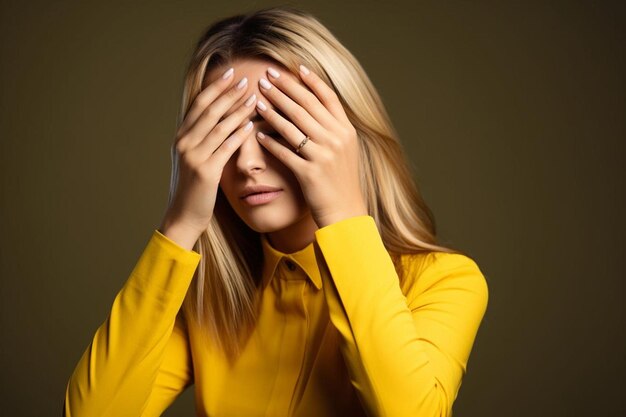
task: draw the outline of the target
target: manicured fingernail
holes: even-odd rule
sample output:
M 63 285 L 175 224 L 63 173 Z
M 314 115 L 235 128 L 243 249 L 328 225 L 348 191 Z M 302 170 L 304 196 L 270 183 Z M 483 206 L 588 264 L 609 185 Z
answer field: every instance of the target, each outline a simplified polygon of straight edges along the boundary
M 237 85 L 237 89 L 241 89 L 246 85 L 248 80 L 247 79 L 246 77 L 245 77 L 240 80 L 240 81 Z
M 274 69 L 270 67 L 269 67 L 267 71 L 268 71 L 269 75 L 274 78 L 279 78 L 280 75 L 279 72 Z
M 252 121 L 247 121 L 249 122 L 245 125 L 244 130 L 244 131 L 248 131 L 252 129 L 253 123 Z
M 256 94 L 252 94 L 245 102 L 245 106 L 249 107 L 254 102 L 256 98 Z
M 258 108 L 263 111 L 267 110 L 267 108 L 265 104 L 261 101 L 259 100 L 257 103 L 257 108 Z
M 234 72 L 234 68 L 230 67 L 222 76 L 222 79 L 226 79 L 232 76 L 233 72 Z
M 257 138 L 262 139 L 266 138 L 265 137 L 265 135 L 261 132 L 257 132 Z
M 259 81 L 262 88 L 266 89 L 270 89 L 272 87 L 270 83 L 265 78 L 261 78 Z
M 306 67 L 304 65 L 300 65 L 300 70 L 304 75 L 308 75 L 310 72 L 310 70 Z

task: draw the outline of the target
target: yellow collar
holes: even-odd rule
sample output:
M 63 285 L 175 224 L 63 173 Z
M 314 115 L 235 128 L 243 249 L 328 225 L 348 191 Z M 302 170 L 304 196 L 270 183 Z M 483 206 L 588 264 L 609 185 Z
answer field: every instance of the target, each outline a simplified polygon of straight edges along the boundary
M 281 260 L 285 258 L 300 266 L 306 275 L 318 290 L 322 288 L 322 281 L 316 259 L 313 241 L 301 250 L 287 254 L 282 252 L 271 246 L 265 234 L 261 232 L 260 237 L 264 258 L 263 273 L 263 288 L 265 288 L 275 274 L 275 270 Z

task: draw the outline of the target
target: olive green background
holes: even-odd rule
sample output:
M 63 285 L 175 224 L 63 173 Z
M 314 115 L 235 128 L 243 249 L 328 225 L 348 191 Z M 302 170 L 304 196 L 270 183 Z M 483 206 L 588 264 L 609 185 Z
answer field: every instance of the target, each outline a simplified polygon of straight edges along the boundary
M 625 122 L 624 10 L 609 2 L 365 2 L 305 1 L 292 3 L 316 14 L 356 56 L 379 90 L 403 142 L 426 201 L 434 211 L 442 243 L 463 249 L 475 258 L 489 282 L 489 303 L 455 407 L 455 416 L 620 416 L 625 414 L 624 277 L 624 156 Z M 198 35 L 215 19 L 277 3 L 261 1 L 140 1 L 134 2 L 2 1 L 0 19 L 1 94 L 0 131 L 1 192 L 0 235 L 2 361 L 1 414 L 10 416 L 60 416 L 67 380 L 165 211 L 170 171 L 170 149 L 181 98 L 183 71 Z M 193 389 L 188 389 L 164 415 L 193 416 Z

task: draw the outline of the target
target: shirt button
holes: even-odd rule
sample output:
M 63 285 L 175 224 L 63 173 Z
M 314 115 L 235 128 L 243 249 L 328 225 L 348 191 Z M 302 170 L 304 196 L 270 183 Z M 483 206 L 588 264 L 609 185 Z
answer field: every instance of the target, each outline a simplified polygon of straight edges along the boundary
M 295 263 L 290 260 L 286 260 L 286 262 L 285 262 L 289 270 L 293 271 L 297 268 L 296 267 Z

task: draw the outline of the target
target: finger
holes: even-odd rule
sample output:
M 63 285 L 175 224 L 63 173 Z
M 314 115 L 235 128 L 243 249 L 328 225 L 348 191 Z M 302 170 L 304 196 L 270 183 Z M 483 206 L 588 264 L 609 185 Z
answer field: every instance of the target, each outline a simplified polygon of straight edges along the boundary
M 206 165 L 207 169 L 219 169 L 221 172 L 228 161 L 234 153 L 248 137 L 252 130 L 254 123 L 249 120 L 225 140 L 221 144 L 206 160 L 207 161 Z
M 281 162 L 299 177 L 300 177 L 299 173 L 304 173 L 307 168 L 309 161 L 301 156 L 301 154 L 296 154 L 293 150 L 286 147 L 270 136 L 261 132 L 257 132 L 256 138 L 263 146 Z M 309 141 L 305 146 L 313 145 Z
M 315 95 L 305 86 L 300 83 L 289 73 L 284 73 L 273 68 L 269 67 L 267 71 L 269 76 L 268 80 L 279 89 L 308 112 L 318 123 L 329 128 L 336 123 L 335 117 L 329 112 Z
M 231 67 L 223 73 L 223 75 L 213 82 L 200 92 L 194 100 L 192 105 L 179 128 L 180 136 L 182 136 L 196 121 L 202 113 L 222 92 L 226 90 L 233 80 L 234 68 Z
M 268 136 L 272 139 L 293 152 L 296 152 L 302 140 L 298 142 L 298 144 L 294 146 L 292 144 L 276 131 L 270 127 L 269 129 L 264 129 L 262 133 L 266 136 Z M 299 155 L 310 161 L 312 160 L 312 156 L 315 152 L 315 146 L 320 146 L 309 139 L 300 151 Z
M 283 137 L 292 148 L 296 148 L 307 135 L 312 137 L 313 133 L 309 129 L 306 133 L 302 131 L 292 123 L 286 119 L 275 110 L 267 106 L 262 100 L 258 100 L 256 108 L 258 114 L 272 126 L 281 137 Z M 318 135 L 315 137 L 322 137 L 318 132 L 314 132 Z
M 234 86 L 229 90 L 220 96 L 207 107 L 198 118 L 193 126 L 189 130 L 181 141 L 185 141 L 184 146 L 185 149 L 197 146 L 197 144 L 205 138 L 216 125 L 227 110 L 231 108 L 241 97 L 247 89 L 248 85 L 248 81 L 245 76 Z
M 198 152 L 204 155 L 204 159 L 208 158 L 224 141 L 226 137 L 230 135 L 236 128 L 242 124 L 255 109 L 254 103 L 256 102 L 256 94 L 252 94 L 244 103 L 232 113 L 219 122 L 204 139 L 200 142 L 196 148 Z
M 326 131 L 308 112 L 279 89 L 272 86 L 266 78 L 259 79 L 260 90 L 285 116 L 271 114 L 271 116 L 274 122 L 284 126 L 285 132 L 293 132 L 292 136 L 285 136 L 288 140 L 292 137 L 294 141 L 302 141 L 302 135 L 296 134 L 295 130 L 289 128 L 288 124 L 292 124 L 301 132 L 308 136 L 313 137 L 319 142 L 323 141 L 326 136 Z M 278 130 L 279 126 L 273 125 Z
M 337 95 L 334 90 L 327 85 L 317 74 L 311 71 L 303 65 L 300 65 L 300 76 L 303 81 L 314 93 L 334 117 L 343 122 L 350 122 Z

